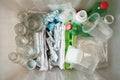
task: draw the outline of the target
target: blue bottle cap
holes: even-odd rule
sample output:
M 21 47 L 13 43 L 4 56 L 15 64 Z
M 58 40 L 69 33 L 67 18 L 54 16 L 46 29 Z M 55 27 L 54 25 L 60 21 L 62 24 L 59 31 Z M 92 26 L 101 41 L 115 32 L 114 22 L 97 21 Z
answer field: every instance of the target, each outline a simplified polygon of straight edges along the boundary
M 55 24 L 59 23 L 60 22 L 59 17 L 55 17 L 53 21 Z
M 53 30 L 55 27 L 55 23 L 53 22 L 48 22 L 47 28 L 51 31 L 53 31 Z

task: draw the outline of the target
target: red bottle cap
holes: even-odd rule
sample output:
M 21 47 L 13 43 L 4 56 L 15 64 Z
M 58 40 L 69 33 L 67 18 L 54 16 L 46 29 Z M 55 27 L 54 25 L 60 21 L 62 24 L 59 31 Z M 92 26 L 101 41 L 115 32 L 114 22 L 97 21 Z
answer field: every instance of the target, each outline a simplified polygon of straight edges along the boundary
M 103 11 L 104 10 L 108 8 L 108 2 L 104 1 L 105 2 L 101 2 L 100 7 Z
M 64 26 L 66 26 L 66 30 L 71 30 L 72 28 L 72 24 L 69 23 Z

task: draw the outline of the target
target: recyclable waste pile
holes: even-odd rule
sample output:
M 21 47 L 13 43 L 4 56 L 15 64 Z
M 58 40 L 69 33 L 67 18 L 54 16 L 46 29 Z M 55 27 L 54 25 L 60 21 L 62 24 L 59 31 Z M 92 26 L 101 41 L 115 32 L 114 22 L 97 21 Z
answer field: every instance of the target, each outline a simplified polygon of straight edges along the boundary
M 52 11 L 50 12 L 43 12 L 35 13 L 24 11 L 19 12 L 18 15 L 19 23 L 16 24 L 14 28 L 16 35 L 15 39 L 17 47 L 16 46 L 16 51 L 9 54 L 8 57 L 12 62 L 19 64 L 23 66 L 29 70 L 34 70 L 36 69 L 40 71 L 47 71 L 57 67 L 61 70 L 72 70 L 74 69 L 80 71 L 86 72 L 91 74 L 95 72 L 95 70 L 97 70 L 103 68 L 107 68 L 109 64 L 108 63 L 108 40 L 112 37 L 113 31 L 109 26 L 113 23 L 114 19 L 114 17 L 106 12 L 109 7 L 108 2 L 104 1 L 102 2 L 98 2 L 92 6 L 89 10 L 84 10 L 84 9 L 76 11 L 71 5 L 70 3 L 67 3 L 59 5 L 49 5 L 49 6 Z

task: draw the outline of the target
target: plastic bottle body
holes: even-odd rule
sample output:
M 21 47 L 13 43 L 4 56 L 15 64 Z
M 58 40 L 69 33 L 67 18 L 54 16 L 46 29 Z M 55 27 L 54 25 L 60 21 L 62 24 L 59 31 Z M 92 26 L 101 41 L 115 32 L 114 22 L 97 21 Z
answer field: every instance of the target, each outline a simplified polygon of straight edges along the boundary
M 93 6 L 88 12 L 88 16 L 89 16 L 96 12 L 100 14 L 100 16 L 105 16 L 105 15 L 107 12 L 107 6 L 108 8 L 107 4 L 108 5 L 106 1 L 106 8 L 105 9 L 101 8 L 101 4 L 104 2 L 99 2 L 94 5 Z M 104 4 L 103 7 L 105 6 Z

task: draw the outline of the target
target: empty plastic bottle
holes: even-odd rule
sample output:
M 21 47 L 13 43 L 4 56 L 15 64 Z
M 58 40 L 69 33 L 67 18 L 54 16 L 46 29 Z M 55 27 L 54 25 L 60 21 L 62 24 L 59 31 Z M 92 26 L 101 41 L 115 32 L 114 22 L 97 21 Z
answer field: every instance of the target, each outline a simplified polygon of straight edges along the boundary
M 9 54 L 8 57 L 11 61 L 18 64 L 25 65 L 26 63 L 26 58 L 15 52 L 13 52 Z
M 34 57 L 36 53 L 36 49 L 35 49 L 31 46 L 25 46 L 23 47 L 17 47 L 17 52 L 22 55 L 26 57 L 33 57 L 34 59 L 33 55 Z
M 28 13 L 24 11 L 22 11 L 17 14 L 17 18 L 18 18 L 20 22 L 23 22 L 27 21 L 28 15 Z
M 16 45 L 22 47 L 27 45 L 29 41 L 26 37 L 22 36 L 17 36 L 15 37 Z
M 109 7 L 108 2 L 104 1 L 103 2 L 99 2 L 94 5 L 93 6 L 88 12 L 88 16 L 89 16 L 94 13 L 96 12 L 100 14 L 100 16 L 105 16 L 106 12 L 107 14 L 108 5 Z
M 15 25 L 14 29 L 17 35 L 24 35 L 26 32 L 26 28 L 24 24 L 23 23 L 19 23 Z

